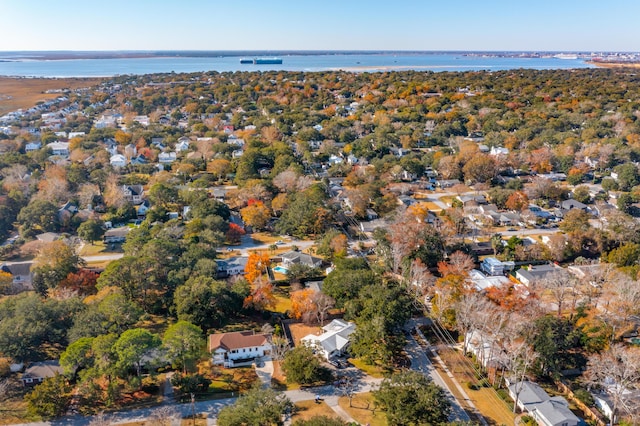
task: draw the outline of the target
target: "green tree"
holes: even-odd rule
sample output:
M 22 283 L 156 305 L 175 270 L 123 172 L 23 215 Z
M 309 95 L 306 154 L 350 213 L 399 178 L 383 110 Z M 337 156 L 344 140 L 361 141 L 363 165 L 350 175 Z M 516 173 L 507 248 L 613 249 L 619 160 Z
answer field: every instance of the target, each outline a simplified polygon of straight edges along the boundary
M 88 242 L 93 245 L 94 242 L 103 237 L 104 231 L 101 221 L 90 219 L 80 224 L 77 230 L 78 236 L 82 239 Z
M 114 352 L 117 357 L 117 366 L 119 371 L 123 373 L 133 367 L 136 370 L 137 376 L 141 376 L 141 370 L 144 364 L 144 357 L 150 355 L 152 351 L 160 346 L 161 342 L 157 336 L 144 329 L 138 328 L 125 331 L 114 344 Z
M 627 242 L 619 247 L 610 251 L 605 258 L 607 262 L 615 264 L 619 267 L 623 267 L 632 266 L 637 264 L 640 257 L 640 245 L 636 243 L 631 242 Z
M 20 231 L 22 236 L 30 237 L 40 232 L 45 232 L 56 231 L 59 229 L 58 214 L 58 208 L 53 203 L 39 199 L 33 199 L 28 205 L 21 209 L 17 217 L 17 221 L 22 225 Z
M 187 365 L 199 359 L 203 352 L 204 344 L 204 340 L 202 336 L 202 330 L 197 326 L 186 321 L 180 321 L 168 327 L 163 338 L 163 344 L 172 363 L 183 369 L 183 373 L 187 373 Z
M 398 373 L 394 373 L 390 378 L 383 380 L 379 390 L 373 392 L 376 401 L 385 413 L 389 424 L 405 426 L 431 424 L 443 424 L 447 422 L 451 409 L 451 404 L 444 390 L 435 384 L 421 372 L 413 371 L 405 371 Z
M 184 285 L 177 288 L 174 299 L 178 319 L 190 322 L 206 330 L 215 327 L 219 327 L 227 322 L 230 317 L 241 310 L 244 299 L 248 294 L 248 289 L 239 284 L 230 287 L 226 282 L 216 281 L 209 277 L 197 276 L 189 279 Z
M 538 355 L 537 359 L 538 367 L 541 373 L 546 374 L 558 373 L 563 369 L 583 367 L 586 363 L 584 357 L 576 350 L 580 348 L 583 338 L 582 332 L 569 320 L 552 315 L 547 315 L 535 320 L 534 325 L 533 332 L 528 335 L 528 340 Z
M 293 405 L 289 399 L 281 393 L 278 393 L 271 389 L 263 389 L 255 387 L 239 398 L 232 406 L 228 406 L 222 409 L 218 416 L 218 425 L 223 426 L 272 425 L 283 425 L 283 413 L 292 411 Z
M 291 383 L 308 384 L 315 383 L 320 381 L 327 380 L 331 373 L 326 368 L 321 365 L 319 357 L 313 351 L 313 349 L 305 345 L 300 345 L 287 352 L 282 363 L 282 368 L 286 376 L 287 382 Z
M 91 350 L 94 338 L 90 337 L 85 337 L 77 340 L 70 344 L 60 356 L 60 364 L 67 376 L 74 378 L 79 370 L 92 366 L 93 360 Z
M 637 166 L 632 163 L 625 163 L 615 167 L 614 170 L 618 175 L 617 181 L 619 189 L 623 191 L 628 191 L 632 188 L 640 183 L 640 174 L 638 170 Z
M 582 203 L 587 204 L 591 202 L 591 196 L 589 191 L 589 187 L 585 185 L 580 185 L 573 190 L 573 198 L 577 201 Z
M 70 402 L 72 397 L 71 392 L 72 388 L 68 383 L 65 377 L 60 374 L 50 378 L 46 378 L 43 382 L 35 387 L 30 393 L 25 396 L 25 400 L 27 403 L 27 410 L 29 414 L 41 417 L 45 419 L 51 419 L 64 415 Z

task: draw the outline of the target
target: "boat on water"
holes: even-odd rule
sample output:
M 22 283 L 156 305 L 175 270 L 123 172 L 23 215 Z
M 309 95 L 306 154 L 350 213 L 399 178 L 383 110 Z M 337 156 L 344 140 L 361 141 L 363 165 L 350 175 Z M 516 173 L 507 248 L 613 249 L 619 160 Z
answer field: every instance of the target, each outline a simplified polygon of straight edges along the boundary
M 575 54 L 558 54 L 554 55 L 554 58 L 566 60 L 574 60 L 578 59 L 578 56 Z
M 282 64 L 283 62 L 282 58 L 272 57 L 268 58 L 251 58 L 253 59 L 245 58 L 241 58 L 240 61 L 241 64 L 253 64 L 257 65 L 274 64 Z

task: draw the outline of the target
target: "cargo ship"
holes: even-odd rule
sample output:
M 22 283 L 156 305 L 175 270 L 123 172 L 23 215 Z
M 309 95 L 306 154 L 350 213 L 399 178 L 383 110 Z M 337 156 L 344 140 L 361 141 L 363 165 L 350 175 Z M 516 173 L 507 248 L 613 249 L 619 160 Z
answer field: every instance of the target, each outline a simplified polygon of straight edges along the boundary
M 245 58 L 240 59 L 240 63 L 243 64 L 254 64 L 258 65 L 277 64 L 282 64 L 283 62 L 284 61 L 280 58 L 274 57 L 270 58 L 255 58 L 251 59 Z

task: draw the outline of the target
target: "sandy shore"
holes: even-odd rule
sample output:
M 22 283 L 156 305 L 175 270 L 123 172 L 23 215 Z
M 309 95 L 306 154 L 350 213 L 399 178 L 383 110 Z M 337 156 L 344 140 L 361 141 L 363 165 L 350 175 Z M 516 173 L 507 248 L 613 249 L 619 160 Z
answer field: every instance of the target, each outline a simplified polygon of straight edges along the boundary
M 640 68 L 640 63 L 613 62 L 605 62 L 587 61 L 586 63 L 602 68 Z

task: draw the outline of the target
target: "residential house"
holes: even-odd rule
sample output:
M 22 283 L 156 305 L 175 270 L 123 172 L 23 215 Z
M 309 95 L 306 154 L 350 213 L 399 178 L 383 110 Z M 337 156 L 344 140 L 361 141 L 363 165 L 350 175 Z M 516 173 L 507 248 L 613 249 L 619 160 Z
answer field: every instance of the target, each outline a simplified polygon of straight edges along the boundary
M 145 127 L 149 126 L 150 122 L 150 121 L 149 117 L 145 115 L 140 115 L 142 116 L 136 116 L 131 120 L 138 123 Z
M 559 396 L 551 397 L 538 385 L 532 382 L 527 381 L 511 383 L 508 387 L 510 397 L 517 402 L 517 406 L 521 411 L 530 414 L 540 425 L 549 426 L 576 426 L 582 421 L 569 408 L 568 403 L 563 397 Z
M 137 214 L 138 218 L 144 218 L 151 207 L 151 205 L 149 201 L 148 200 L 144 200 L 137 208 Z
M 455 198 L 462 202 L 463 206 L 471 206 L 476 205 L 487 204 L 487 201 L 484 195 L 468 195 L 464 194 L 466 195 L 459 195 Z
M 51 149 L 52 153 L 52 155 L 57 156 L 64 157 L 68 157 L 70 153 L 69 148 L 70 143 L 57 141 L 52 143 L 47 144 L 47 148 Z
M 177 157 L 175 152 L 163 152 L 158 155 L 158 162 L 162 164 L 169 164 L 175 161 L 176 161 Z
M 25 152 L 31 152 L 39 150 L 42 146 L 41 142 L 37 141 L 38 142 L 31 142 L 26 144 L 25 147 Z
M 38 241 L 48 243 L 59 240 L 62 236 L 58 233 L 50 232 L 45 232 L 47 233 L 43 233 L 35 235 L 35 236 Z
M 547 275 L 564 270 L 557 265 L 551 264 L 544 264 L 542 265 L 531 265 L 518 269 L 515 274 L 516 278 L 523 284 L 528 286 L 535 282 L 545 278 Z
M 46 378 L 50 378 L 63 373 L 63 369 L 62 368 L 57 360 L 48 360 L 50 361 L 37 362 L 30 365 L 24 372 L 21 379 L 24 386 L 34 386 L 41 383 Z
M 588 211 L 588 206 L 580 202 L 573 199 L 569 199 L 561 202 L 561 206 L 560 206 L 563 210 L 568 211 L 573 209 L 577 209 L 585 211 L 585 212 Z
M 33 277 L 31 271 L 32 262 L 27 262 L 4 264 L 0 265 L 0 271 L 8 273 L 12 275 L 12 285 L 9 291 L 11 293 L 29 290 L 33 289 L 32 282 Z
M 502 262 L 497 259 L 493 257 L 487 257 L 481 262 L 480 266 L 480 270 L 491 276 L 495 276 L 504 275 L 504 266 L 503 262 Z
M 310 334 L 301 339 L 301 343 L 314 349 L 315 353 L 319 354 L 327 360 L 329 360 L 334 357 L 342 355 L 346 350 L 350 342 L 349 336 L 355 331 L 355 324 L 339 319 L 335 319 L 322 328 L 324 332 L 319 335 Z
M 113 243 L 121 243 L 125 242 L 127 234 L 128 234 L 131 228 L 124 226 L 107 230 L 104 235 L 103 238 L 104 243 L 110 244 Z
M 231 276 L 242 275 L 245 273 L 245 269 L 248 259 L 247 257 L 233 257 L 223 260 L 216 260 L 217 266 L 217 278 L 225 278 Z
M 492 149 L 489 151 L 489 155 L 496 156 L 505 156 L 509 154 L 509 150 L 507 148 L 501 147 L 494 147 L 496 146 L 490 148 Z
M 176 154 L 177 153 L 187 151 L 189 150 L 190 146 L 190 142 L 188 138 L 186 139 L 188 140 L 183 140 L 178 142 L 175 147 Z
M 65 224 L 70 220 L 72 216 L 78 212 L 78 206 L 69 201 L 63 205 L 58 211 L 57 217 L 60 223 Z
M 125 167 L 127 164 L 127 159 L 124 155 L 120 154 L 115 154 L 110 157 L 110 163 L 112 167 Z
M 224 333 L 212 334 L 209 336 L 208 349 L 212 357 L 212 363 L 215 365 L 221 365 L 226 368 L 250 365 L 258 359 L 270 355 L 271 351 L 270 334 L 257 334 L 253 331 L 241 331 L 239 332 Z
M 448 179 L 444 180 L 440 180 L 436 181 L 436 186 L 437 186 L 443 189 L 453 187 L 453 186 L 462 183 L 457 179 Z
M 486 368 L 498 368 L 509 365 L 508 355 L 501 349 L 497 341 L 477 330 L 472 330 L 465 335 L 465 340 L 464 345 L 467 351 L 473 354 L 478 362 Z
M 510 285 L 511 281 L 507 277 L 503 275 L 486 275 L 479 271 L 474 269 L 469 272 L 469 280 L 473 285 L 478 292 L 484 291 L 491 287 L 499 288 L 505 285 Z
M 144 194 L 144 189 L 142 185 L 136 184 L 138 185 L 122 185 L 121 190 L 125 198 L 134 205 L 138 205 L 142 203 Z
M 322 263 L 322 259 L 321 259 L 299 251 L 290 251 L 281 255 L 283 266 L 288 269 L 290 267 L 296 264 L 302 264 L 311 267 L 320 267 Z
M 147 164 L 147 158 L 142 154 L 138 154 L 138 155 L 132 158 L 131 159 L 131 164 L 134 165 L 140 165 Z

